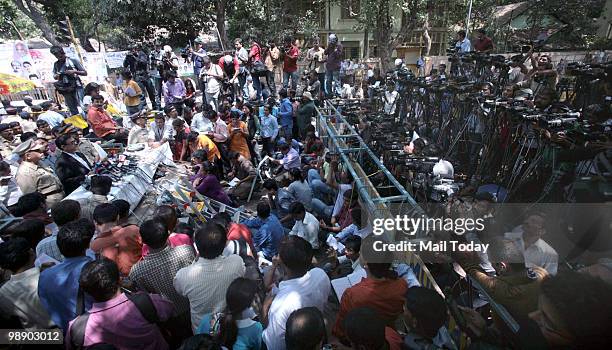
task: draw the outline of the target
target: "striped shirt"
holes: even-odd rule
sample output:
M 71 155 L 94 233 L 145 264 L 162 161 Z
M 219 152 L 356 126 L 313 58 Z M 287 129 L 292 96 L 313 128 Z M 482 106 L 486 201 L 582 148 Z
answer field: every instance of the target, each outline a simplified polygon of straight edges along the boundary
M 203 315 L 216 312 L 223 312 L 226 306 L 226 291 L 232 281 L 239 277 L 244 276 L 245 270 L 245 266 L 241 257 L 237 255 L 231 255 L 226 257 L 222 255 L 213 259 L 200 258 L 189 266 L 183 268 L 177 272 L 174 281 L 174 287 L 179 294 L 188 298 L 191 308 L 191 317 L 192 329 L 195 331 L 200 323 Z

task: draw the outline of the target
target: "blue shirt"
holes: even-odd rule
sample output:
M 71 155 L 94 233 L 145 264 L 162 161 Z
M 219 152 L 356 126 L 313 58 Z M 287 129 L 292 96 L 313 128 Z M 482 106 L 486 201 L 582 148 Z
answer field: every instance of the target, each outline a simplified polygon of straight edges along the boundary
M 260 125 L 261 123 L 261 136 L 265 138 L 269 137 L 273 139 L 277 137 L 279 128 L 276 117 L 272 116 L 274 115 L 270 115 L 268 116 L 263 116 L 262 115 Z
M 284 230 L 281 223 L 274 214 L 270 214 L 265 220 L 258 217 L 248 219 L 243 222 L 245 225 L 251 229 L 256 229 L 257 231 L 253 231 L 253 242 L 257 250 L 262 252 L 267 259 L 270 259 L 278 254 L 278 246 L 280 241 L 284 235 Z
M 279 114 L 280 116 L 280 124 L 283 128 L 284 127 L 292 128 L 293 122 L 293 107 L 291 102 L 289 98 L 284 98 L 281 102 Z
M 278 118 L 279 109 L 277 106 L 273 106 L 271 113 L 273 116 Z M 264 107 L 262 106 L 260 106 L 258 110 L 259 112 L 259 116 L 261 119 L 264 115 Z
M 465 38 L 464 39 L 464 40 L 460 42 L 457 42 L 455 46 L 458 48 L 459 53 L 466 53 L 471 51 L 471 44 L 469 39 Z
M 236 320 L 238 331 L 236 340 L 232 347 L 232 350 L 257 350 L 261 349 L 263 327 L 261 323 L 250 319 L 243 319 L 241 320 Z M 198 334 L 209 334 L 210 330 L 211 314 L 205 314 L 202 318 L 201 322 L 195 333 Z
M 65 331 L 69 322 L 77 316 L 76 310 L 77 306 L 77 298 L 79 287 L 79 279 L 81 271 L 84 265 L 93 260 L 87 256 L 78 256 L 80 257 L 65 258 L 63 262 L 47 269 L 43 270 L 40 274 L 38 286 L 38 292 L 40 300 L 44 308 L 46 309 L 54 323 Z M 85 310 L 88 310 L 92 304 L 92 300 L 86 296 L 85 301 Z

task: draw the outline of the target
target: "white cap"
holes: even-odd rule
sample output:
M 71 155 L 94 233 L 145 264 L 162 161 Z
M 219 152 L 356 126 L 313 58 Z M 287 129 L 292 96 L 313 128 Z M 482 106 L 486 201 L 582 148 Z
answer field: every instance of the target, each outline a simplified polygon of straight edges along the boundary
M 224 61 L 224 63 L 230 64 L 231 62 L 232 64 L 233 58 L 232 56 L 228 54 L 223 57 Z
M 167 45 L 166 44 L 163 48 L 163 51 L 167 53 L 171 52 L 172 50 L 171 46 Z
M 371 69 L 370 68 L 367 72 L 367 77 L 369 78 L 374 76 L 374 71 Z
M 395 61 L 395 66 L 399 66 L 403 64 L 403 60 L 399 58 L 398 57 Z

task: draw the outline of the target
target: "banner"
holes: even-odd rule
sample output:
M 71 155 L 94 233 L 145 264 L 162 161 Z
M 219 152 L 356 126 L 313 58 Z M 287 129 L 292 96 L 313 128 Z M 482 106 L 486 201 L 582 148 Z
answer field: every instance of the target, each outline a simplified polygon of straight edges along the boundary
M 116 52 L 106 52 L 105 54 L 107 67 L 112 69 L 116 68 L 120 68 L 123 67 L 123 62 L 126 56 L 128 51 L 120 51 Z

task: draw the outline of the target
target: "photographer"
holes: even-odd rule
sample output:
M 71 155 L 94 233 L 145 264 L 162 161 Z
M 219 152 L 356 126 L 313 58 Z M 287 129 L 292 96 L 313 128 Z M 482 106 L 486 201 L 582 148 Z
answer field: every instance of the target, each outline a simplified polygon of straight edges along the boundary
M 291 80 L 291 89 L 295 92 L 297 88 L 297 84 L 299 79 L 297 71 L 297 62 L 299 54 L 299 50 L 297 46 L 296 46 L 292 37 L 286 37 L 285 40 L 283 50 L 284 55 L 283 76 L 283 86 L 285 89 L 289 89 L 289 80 Z
M 539 55 L 537 58 L 533 56 L 533 52 L 531 49 L 528 56 L 531 60 L 532 68 L 526 75 L 523 80 L 515 85 L 521 88 L 530 88 L 534 94 L 537 94 L 539 90 L 545 87 L 555 90 L 557 79 L 557 72 L 554 68 L 550 56 L 546 55 Z
M 261 46 L 257 41 L 255 36 L 251 35 L 249 38 L 249 42 L 251 46 L 249 53 L 249 64 L 250 72 L 253 82 L 253 86 L 256 90 L 256 94 L 255 101 L 258 102 L 261 100 L 262 94 L 262 87 L 261 83 L 260 78 L 267 73 L 267 69 L 263 63 L 262 56 L 263 55 Z
M 159 102 L 156 98 L 155 89 L 150 79 L 149 72 L 149 60 L 147 54 L 143 51 L 142 46 L 139 44 L 133 48 L 132 55 L 126 56 L 126 61 L 130 56 L 136 61 L 130 67 L 130 71 L 132 72 L 134 79 L 138 84 L 143 92 L 140 96 L 142 108 L 147 106 L 145 94 L 145 90 L 151 102 L 153 109 L 157 109 L 161 108 Z M 125 68 L 125 61 L 124 66 Z
M 205 85 L 205 95 L 207 103 L 212 107 L 216 113 L 219 109 L 218 100 L 221 87 L 221 80 L 223 79 L 224 73 L 221 67 L 216 64 L 212 64 L 209 57 L 205 57 L 203 60 L 203 65 L 201 73 L 201 78 Z
M 455 46 L 455 50 L 459 53 L 466 53 L 471 51 L 471 45 L 470 41 L 466 36 L 466 32 L 465 30 L 462 30 L 458 31 L 455 38 L 456 40 Z
M 236 88 L 238 84 L 238 82 L 240 71 L 240 65 L 238 59 L 228 54 L 220 58 L 218 62 L 218 65 L 222 70 L 226 79 L 229 79 L 228 83 L 229 83 L 232 95 L 235 100 L 238 100 L 240 94 Z
M 328 45 L 323 54 L 327 56 L 326 63 L 326 80 L 325 93 L 328 98 L 334 95 L 339 95 L 341 86 L 340 79 L 340 68 L 343 55 L 343 46 L 338 41 L 336 34 L 329 34 Z M 335 84 L 335 91 L 332 91 L 333 83 Z
M 204 89 L 202 85 L 202 81 L 199 79 L 201 70 L 203 66 L 203 58 L 207 56 L 207 52 L 203 48 L 203 42 L 201 38 L 196 38 L 194 41 L 195 46 L 195 50 L 189 49 L 190 56 L 193 63 L 194 69 L 194 75 L 197 80 L 197 89 L 203 91 Z
M 477 30 L 477 38 L 474 43 L 474 48 L 476 52 L 478 52 L 489 53 L 493 51 L 494 47 L 492 40 L 487 36 L 486 35 L 486 31 L 482 28 Z
M 177 70 L 178 72 L 179 64 L 178 57 L 172 52 L 172 48 L 168 45 L 165 45 L 163 49 L 163 54 L 161 58 L 161 61 L 158 67 L 161 76 L 164 83 L 168 78 L 168 74 L 173 71 L 176 75 Z
M 149 75 L 151 76 L 153 81 L 156 95 L 156 101 L 159 101 L 161 104 L 162 82 L 162 78 L 163 76 L 160 71 L 159 66 L 161 64 L 162 60 L 163 53 L 161 49 L 161 45 L 156 42 L 154 50 L 150 52 L 150 58 L 149 56 L 150 66 Z
M 325 50 L 320 45 L 319 39 L 316 38 L 311 49 L 308 50 L 307 55 L 307 59 L 309 62 L 308 69 L 315 74 L 317 78 L 320 83 L 319 86 L 323 87 L 325 83 Z M 319 91 L 315 94 L 312 90 L 308 90 L 315 96 L 319 97 Z M 309 85 L 313 85 L 310 82 Z
M 249 60 L 249 54 L 247 50 L 243 47 L 241 38 L 236 38 L 234 41 L 235 52 L 235 56 L 238 61 L 240 68 L 238 78 L 240 86 L 240 89 L 242 92 L 243 99 L 248 99 L 248 91 L 245 90 L 246 84 L 246 80 L 248 73 L 247 67 Z
M 63 95 L 66 104 L 70 111 L 71 115 L 79 115 L 80 113 L 78 107 L 80 106 L 83 95 L 83 85 L 79 77 L 80 76 L 86 76 L 87 72 L 80 62 L 71 58 L 67 58 L 63 48 L 59 46 L 52 46 L 50 51 L 57 59 L 53 66 L 53 76 L 56 81 L 54 84 L 55 90 Z

